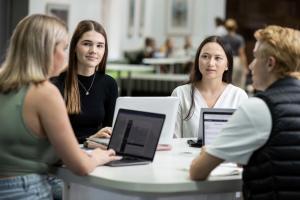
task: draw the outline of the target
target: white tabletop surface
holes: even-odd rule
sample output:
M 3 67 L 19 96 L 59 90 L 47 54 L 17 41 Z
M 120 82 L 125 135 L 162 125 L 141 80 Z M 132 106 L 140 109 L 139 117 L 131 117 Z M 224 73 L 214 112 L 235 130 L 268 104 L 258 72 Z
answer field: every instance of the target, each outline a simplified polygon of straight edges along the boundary
M 163 64 L 167 65 L 170 64 L 168 65 L 179 64 L 183 64 L 191 61 L 193 60 L 189 57 L 177 57 L 173 58 L 146 58 L 141 61 L 146 64 L 159 65 Z
M 134 74 L 133 76 L 132 74 L 132 79 L 145 80 L 149 80 L 166 81 L 176 81 L 187 82 L 189 79 L 189 75 L 185 74 Z
M 106 68 L 107 70 L 120 71 L 138 72 L 149 72 L 154 71 L 154 67 L 150 65 L 141 65 L 125 64 L 107 64 Z
M 233 192 L 241 190 L 241 175 L 223 175 L 211 176 L 205 181 L 193 181 L 189 179 L 188 169 L 193 158 L 199 153 L 200 149 L 188 147 L 186 143 L 186 139 L 174 139 L 172 151 L 157 151 L 153 163 L 146 165 L 119 167 L 114 167 L 102 166 L 98 167 L 89 175 L 85 177 L 76 176 L 66 168 L 59 168 L 55 174 L 66 181 L 99 188 L 105 188 L 111 190 L 123 191 L 129 193 L 147 193 L 164 194 L 188 192 L 191 193 L 203 193 L 205 194 L 212 193 Z M 218 171 L 222 170 L 223 167 L 219 167 Z

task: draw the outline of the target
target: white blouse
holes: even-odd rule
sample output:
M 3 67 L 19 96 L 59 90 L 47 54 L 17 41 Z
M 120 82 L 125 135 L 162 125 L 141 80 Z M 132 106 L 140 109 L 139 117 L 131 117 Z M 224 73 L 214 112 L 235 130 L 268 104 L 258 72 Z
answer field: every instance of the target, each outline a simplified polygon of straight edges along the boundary
M 177 96 L 180 100 L 176 123 L 175 132 L 175 137 L 198 137 L 198 133 L 200 118 L 200 112 L 201 108 L 209 108 L 204 98 L 199 91 L 195 88 L 194 99 L 194 107 L 192 115 L 188 120 L 184 120 L 189 110 L 191 103 L 191 84 L 187 84 L 185 85 L 179 86 L 172 91 L 172 96 Z M 228 84 L 218 99 L 213 108 L 236 108 L 244 101 L 249 98 L 244 90 L 231 84 Z

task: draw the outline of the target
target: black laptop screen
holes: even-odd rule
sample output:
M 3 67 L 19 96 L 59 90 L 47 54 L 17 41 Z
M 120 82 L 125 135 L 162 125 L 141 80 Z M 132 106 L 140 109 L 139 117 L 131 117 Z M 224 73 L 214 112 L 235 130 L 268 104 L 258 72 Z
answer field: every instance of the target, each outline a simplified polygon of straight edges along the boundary
M 118 113 L 108 148 L 114 149 L 118 155 L 129 155 L 149 159 L 153 159 L 159 139 L 165 118 L 164 114 L 151 113 L 147 112 L 129 110 L 125 109 L 119 109 Z

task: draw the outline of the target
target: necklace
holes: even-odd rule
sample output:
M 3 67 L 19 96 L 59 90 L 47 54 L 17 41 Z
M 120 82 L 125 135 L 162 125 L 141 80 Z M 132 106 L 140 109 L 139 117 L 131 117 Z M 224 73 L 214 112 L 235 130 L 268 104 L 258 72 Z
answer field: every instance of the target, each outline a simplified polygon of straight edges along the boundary
M 85 94 L 86 96 L 89 95 L 90 90 L 92 87 L 95 79 L 96 73 L 95 71 L 91 84 L 87 90 L 86 87 L 82 84 L 80 80 L 78 78 L 78 82 L 83 89 L 85 90 Z

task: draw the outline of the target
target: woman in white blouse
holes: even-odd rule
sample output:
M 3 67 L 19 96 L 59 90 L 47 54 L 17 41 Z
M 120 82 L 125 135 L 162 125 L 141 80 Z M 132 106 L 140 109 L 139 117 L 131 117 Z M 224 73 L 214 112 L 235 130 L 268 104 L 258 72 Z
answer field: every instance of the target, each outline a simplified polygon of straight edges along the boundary
M 245 91 L 231 84 L 232 77 L 233 59 L 231 51 L 229 47 L 225 46 L 220 37 L 216 36 L 210 36 L 203 41 L 198 48 L 196 55 L 193 69 L 191 70 L 190 79 L 187 84 L 178 87 L 172 92 L 172 96 L 177 96 L 180 100 L 180 106 L 178 112 L 176 124 L 175 135 L 177 137 L 198 137 L 199 120 L 201 108 L 236 108 L 248 97 Z

